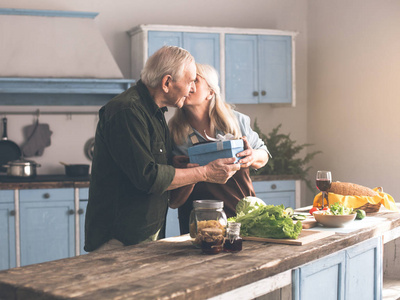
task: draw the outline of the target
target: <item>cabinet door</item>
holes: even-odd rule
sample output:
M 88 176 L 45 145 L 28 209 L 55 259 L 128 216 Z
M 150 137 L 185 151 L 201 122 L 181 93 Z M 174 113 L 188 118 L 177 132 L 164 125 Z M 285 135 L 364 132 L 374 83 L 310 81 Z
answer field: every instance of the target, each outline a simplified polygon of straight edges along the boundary
M 345 254 L 344 250 L 312 262 L 293 271 L 293 286 L 292 297 L 296 300 L 318 300 L 322 299 L 327 300 L 339 300 L 344 299 Z M 353 298 L 356 299 L 363 299 L 361 298 Z
M 148 55 L 149 57 L 155 52 L 162 47 L 166 45 L 182 47 L 182 33 L 178 32 L 173 32 L 153 31 L 149 31 L 148 34 Z
M 225 40 L 226 62 L 226 100 L 231 103 L 241 103 L 245 104 L 260 103 L 292 103 L 292 40 L 291 36 L 268 35 L 249 35 L 227 34 Z
M 80 201 L 79 202 L 79 217 L 80 231 L 79 229 L 80 235 L 79 237 L 80 241 L 80 255 L 89 253 L 84 250 L 85 234 L 85 218 L 88 201 L 88 188 L 82 188 L 80 189 L 79 190 L 79 197 Z
M 368 240 L 346 251 L 346 284 L 345 299 L 361 299 L 365 300 L 372 299 L 382 299 L 382 293 L 383 276 L 382 271 L 382 240 L 380 237 Z
M 43 189 L 39 190 L 20 190 L 20 222 L 21 254 L 21 266 L 48 261 L 70 257 L 74 256 L 74 248 L 75 244 L 74 233 L 74 216 L 75 212 L 74 205 L 74 193 L 73 189 Z
M 166 232 L 165 236 L 166 238 L 171 237 L 178 236 L 180 235 L 180 231 L 178 215 L 178 209 L 174 209 L 168 208 L 167 216 L 166 221 Z
M 257 53 L 258 49 L 257 36 L 253 35 L 226 34 L 225 41 L 225 50 L 226 64 L 225 68 L 226 86 L 226 101 L 232 103 L 254 104 L 259 102 L 258 97 L 258 62 Z
M 289 207 L 296 208 L 295 205 L 295 193 L 294 191 L 292 192 L 260 192 L 256 193 L 256 196 L 261 199 L 268 205 L 279 205 L 283 204 L 285 207 Z
M 220 73 L 220 57 L 219 48 L 220 50 L 219 41 L 220 39 L 219 34 L 213 33 L 183 33 L 183 47 L 191 53 L 195 59 L 196 62 L 203 64 L 207 64 L 213 66 Z
M 16 260 L 15 253 L 16 255 L 15 242 L 15 224 L 13 194 L 14 192 L 10 190 L 5 191 L 0 191 L 0 270 L 3 270 L 16 267 Z
M 285 180 L 279 181 L 254 181 L 253 184 L 255 191 L 257 197 L 263 200 L 266 204 L 279 205 L 283 204 L 285 207 L 289 207 L 296 208 L 296 197 L 295 199 L 296 191 L 296 182 L 293 180 Z
M 219 34 L 213 33 L 201 33 L 179 32 L 148 31 L 148 55 L 150 56 L 160 48 L 165 45 L 178 46 L 188 50 L 193 56 L 197 62 L 211 65 L 219 71 L 220 70 L 219 39 Z
M 292 45 L 290 36 L 264 35 L 258 36 L 259 72 L 259 80 L 258 84 L 259 88 L 259 99 L 260 103 L 292 103 Z

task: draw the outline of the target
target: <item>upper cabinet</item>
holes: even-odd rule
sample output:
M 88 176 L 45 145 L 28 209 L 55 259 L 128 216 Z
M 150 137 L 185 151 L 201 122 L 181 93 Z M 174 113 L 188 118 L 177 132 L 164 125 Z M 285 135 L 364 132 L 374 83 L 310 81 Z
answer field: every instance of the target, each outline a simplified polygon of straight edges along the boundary
M 276 30 L 250 29 L 217 28 L 182 26 L 156 25 L 141 25 L 132 29 L 129 33 L 131 37 L 132 75 L 133 79 L 139 79 L 141 71 L 147 58 L 164 45 L 178 46 L 186 49 L 192 54 L 197 62 L 214 66 L 220 74 L 221 84 L 221 90 L 227 102 L 238 104 L 255 104 L 259 103 L 282 104 L 289 104 L 295 107 L 295 81 L 294 38 L 296 33 Z
M 225 38 L 226 76 L 226 98 L 232 103 L 292 103 L 292 87 L 293 83 L 292 72 L 292 40 L 290 36 L 264 35 L 226 34 Z

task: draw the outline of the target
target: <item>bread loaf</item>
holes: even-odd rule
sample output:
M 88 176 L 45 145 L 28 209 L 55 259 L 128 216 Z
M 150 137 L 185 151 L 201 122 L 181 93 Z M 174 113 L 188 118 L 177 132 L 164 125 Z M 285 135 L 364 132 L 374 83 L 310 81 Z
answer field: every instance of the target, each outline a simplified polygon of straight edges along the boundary
M 352 196 L 370 196 L 370 197 L 378 195 L 378 193 L 371 189 L 367 187 L 360 185 L 352 183 L 342 182 L 332 182 L 330 189 L 328 191 L 336 194 Z

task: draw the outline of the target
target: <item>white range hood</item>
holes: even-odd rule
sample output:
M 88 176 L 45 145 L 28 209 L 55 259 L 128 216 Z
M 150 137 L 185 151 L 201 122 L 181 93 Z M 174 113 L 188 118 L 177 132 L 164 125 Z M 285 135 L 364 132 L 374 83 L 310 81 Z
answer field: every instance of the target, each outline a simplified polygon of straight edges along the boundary
M 67 94 L 92 95 L 105 95 L 106 99 L 125 90 L 134 80 L 123 79 L 123 75 L 97 27 L 94 19 L 98 13 L 61 11 L 12 9 L 0 9 L 0 105 L 33 105 L 66 104 L 60 95 Z M 82 99 L 75 98 L 71 105 L 87 104 L 91 105 L 96 103 L 82 103 Z M 46 97 L 36 95 L 37 100 L 33 94 L 46 94 L 54 96 Z M 98 102 L 97 97 L 93 102 Z

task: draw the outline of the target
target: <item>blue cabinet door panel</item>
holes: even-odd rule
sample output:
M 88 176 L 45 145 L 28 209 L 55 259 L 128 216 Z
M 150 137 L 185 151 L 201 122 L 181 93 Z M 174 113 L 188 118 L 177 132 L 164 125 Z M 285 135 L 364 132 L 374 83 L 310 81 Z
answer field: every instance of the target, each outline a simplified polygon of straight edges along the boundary
M 261 199 L 268 205 L 282 205 L 282 204 L 286 207 L 290 207 L 295 208 L 295 192 L 270 192 L 266 193 L 262 192 L 257 192 L 256 190 L 256 196 Z
M 293 299 L 304 300 L 339 300 L 344 298 L 344 285 L 345 255 L 343 251 L 328 256 L 308 264 L 298 269 L 294 270 Z
M 88 253 L 84 250 L 85 234 L 85 217 L 88 201 L 82 200 L 79 203 L 79 207 L 82 213 L 81 213 L 79 217 L 80 225 L 80 254 L 86 254 Z
M 149 57 L 155 52 L 162 47 L 166 45 L 182 47 L 182 33 L 178 32 L 171 32 L 153 31 L 149 31 L 148 34 L 148 55 Z
M 260 103 L 290 103 L 292 98 L 292 65 L 291 56 L 292 51 L 291 46 L 291 37 L 287 36 L 259 36 L 259 60 L 260 64 L 259 73 L 259 88 L 261 92 L 260 99 Z
M 232 103 L 244 103 L 249 104 L 254 103 L 258 103 L 258 96 L 253 94 L 254 92 L 258 92 L 258 66 L 257 53 L 258 49 L 257 44 L 257 36 L 253 35 L 247 35 L 227 34 L 225 38 L 225 45 L 226 67 L 225 71 L 226 81 L 226 101 Z
M 180 235 L 180 231 L 178 215 L 178 209 L 173 209 L 169 208 L 167 213 L 166 224 L 166 233 L 165 237 L 167 238 L 170 237 L 179 236 Z
M 365 300 L 372 299 L 382 299 L 382 281 L 383 283 L 382 275 L 382 241 L 380 237 L 378 238 L 374 238 L 362 243 L 357 247 L 353 247 L 346 251 L 346 295 L 345 299 L 361 299 Z
M 164 45 L 179 46 L 189 51 L 193 56 L 197 62 L 212 65 L 218 72 L 220 71 L 219 34 L 211 33 L 178 32 L 148 31 L 148 55 L 151 56 L 156 51 Z
M 11 268 L 16 267 L 15 246 L 15 218 L 11 212 L 14 211 L 14 203 L 0 203 L 0 270 L 3 270 Z
M 196 62 L 203 64 L 207 64 L 213 66 L 220 73 L 220 55 L 219 51 L 220 47 L 220 38 L 219 34 L 213 33 L 189 33 L 185 32 L 183 35 L 183 48 L 189 51 L 194 57 Z
M 74 202 L 74 193 L 73 189 L 43 189 L 39 190 L 20 190 L 20 224 L 21 266 L 64 258 L 74 256 L 75 241 L 74 220 L 75 213 Z

